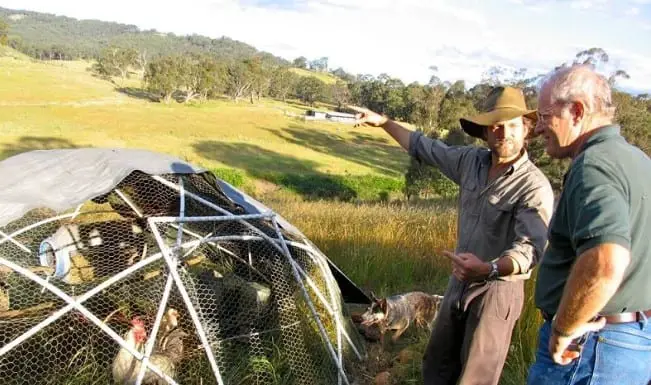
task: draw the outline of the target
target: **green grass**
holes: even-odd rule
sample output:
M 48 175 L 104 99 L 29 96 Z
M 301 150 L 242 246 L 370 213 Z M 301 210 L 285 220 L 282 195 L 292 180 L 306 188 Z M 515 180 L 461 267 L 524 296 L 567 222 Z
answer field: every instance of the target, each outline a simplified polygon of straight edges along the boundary
M 98 147 L 143 148 L 170 154 L 214 171 L 220 177 L 254 195 L 284 216 L 300 229 L 359 285 L 381 296 L 418 289 L 442 294 L 450 271 L 449 261 L 440 256 L 441 250 L 454 248 L 456 236 L 456 218 L 454 202 L 444 201 L 419 205 L 383 202 L 399 197 L 408 160 L 406 154 L 383 130 L 331 123 L 306 122 L 290 114 L 302 114 L 307 107 L 294 102 L 286 103 L 265 99 L 255 105 L 243 100 L 238 103 L 222 100 L 190 105 L 154 103 L 118 92 L 113 84 L 91 76 L 86 62 L 47 63 L 33 61 L 4 47 L 0 55 L 0 159 L 29 150 L 49 148 Z M 502 384 L 523 384 L 534 349 L 539 318 L 532 305 L 531 290 L 533 282 L 528 282 L 526 308 L 515 330 Z M 412 361 L 394 366 L 393 373 L 398 383 L 411 384 L 420 382 L 420 358 L 426 342 L 426 336 L 406 336 L 415 354 Z M 124 86 L 139 88 L 138 79 L 129 79 Z
M 316 78 L 322 81 L 327 84 L 333 84 L 337 82 L 337 77 L 329 73 L 312 71 L 305 69 L 295 68 L 291 68 L 291 71 L 301 76 L 311 76 Z
M 378 179 L 378 187 L 365 197 L 376 197 L 389 186 L 390 193 L 398 194 L 407 162 L 407 154 L 381 129 L 357 128 L 343 124 L 305 121 L 299 117 L 305 111 L 297 104 L 285 104 L 274 100 L 264 99 L 254 104 L 243 101 L 236 103 L 223 99 L 200 104 L 155 103 L 118 92 L 111 83 L 94 77 L 86 70 L 90 64 L 85 62 L 47 63 L 0 57 L 0 106 L 0 129 L 3 134 L 0 144 L 0 159 L 28 150 L 67 147 L 114 147 L 143 148 L 170 154 L 210 169 L 232 169 L 255 181 L 275 182 L 301 194 L 310 181 L 335 180 L 331 184 L 335 187 L 342 184 L 360 186 Z M 129 86 L 137 85 L 137 79 L 128 79 Z M 334 192 L 335 197 L 351 196 Z M 365 196 L 357 191 L 352 197 Z

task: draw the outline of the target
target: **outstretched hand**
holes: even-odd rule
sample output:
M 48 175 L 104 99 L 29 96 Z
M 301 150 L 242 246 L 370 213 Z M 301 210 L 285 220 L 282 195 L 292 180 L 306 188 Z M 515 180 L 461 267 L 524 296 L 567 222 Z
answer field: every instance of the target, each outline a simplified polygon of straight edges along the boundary
M 366 125 L 375 127 L 379 127 L 385 124 L 389 119 L 385 116 L 379 114 L 368 109 L 351 105 L 347 105 L 347 109 L 348 108 L 356 112 L 356 122 L 354 126 L 355 127 Z

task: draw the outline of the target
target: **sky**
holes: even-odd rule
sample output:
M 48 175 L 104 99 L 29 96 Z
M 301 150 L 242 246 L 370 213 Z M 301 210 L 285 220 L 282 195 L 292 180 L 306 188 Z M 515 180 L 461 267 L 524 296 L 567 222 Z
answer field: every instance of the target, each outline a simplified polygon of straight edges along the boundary
M 602 70 L 624 69 L 631 79 L 619 79 L 618 87 L 633 93 L 651 92 L 651 0 L 189 0 L 170 2 L 155 0 L 115 0 L 102 2 L 74 0 L 0 0 L 1 7 L 51 13 L 82 19 L 96 19 L 136 25 L 141 28 L 181 34 L 200 34 L 215 38 L 227 36 L 289 60 L 302 56 L 312 59 L 327 57 L 331 69 L 341 67 L 349 73 L 378 75 L 384 73 L 408 83 L 414 81 L 426 83 L 434 73 L 430 67 L 436 66 L 439 79 L 450 81 L 465 80 L 468 86 L 478 82 L 489 67 L 498 66 L 515 69 L 525 67 L 528 75 L 544 74 L 563 62 L 571 62 L 579 51 L 593 47 L 603 48 L 610 56 L 609 65 Z

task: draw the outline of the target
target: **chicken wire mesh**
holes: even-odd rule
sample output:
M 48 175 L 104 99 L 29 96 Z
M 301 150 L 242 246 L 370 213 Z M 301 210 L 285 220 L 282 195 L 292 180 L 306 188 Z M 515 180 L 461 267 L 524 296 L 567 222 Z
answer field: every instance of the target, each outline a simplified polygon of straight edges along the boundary
M 108 191 L 62 213 L 38 207 L 0 228 L 0 378 L 6 384 L 167 384 L 349 384 L 348 362 L 364 358 L 364 346 L 343 305 L 341 294 L 322 254 L 308 239 L 281 229 L 274 214 L 248 214 L 223 193 L 211 173 L 152 175 L 135 170 Z

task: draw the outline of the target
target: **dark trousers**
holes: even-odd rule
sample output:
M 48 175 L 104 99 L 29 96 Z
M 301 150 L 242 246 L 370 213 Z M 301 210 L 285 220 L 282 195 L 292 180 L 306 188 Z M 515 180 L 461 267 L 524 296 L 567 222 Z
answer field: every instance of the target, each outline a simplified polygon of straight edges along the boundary
M 469 289 L 461 282 L 452 277 L 444 296 L 423 360 L 423 377 L 425 385 L 497 385 L 508 353 L 513 329 L 515 324 L 521 313 L 524 300 L 524 281 L 494 281 Z

